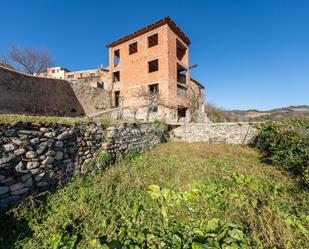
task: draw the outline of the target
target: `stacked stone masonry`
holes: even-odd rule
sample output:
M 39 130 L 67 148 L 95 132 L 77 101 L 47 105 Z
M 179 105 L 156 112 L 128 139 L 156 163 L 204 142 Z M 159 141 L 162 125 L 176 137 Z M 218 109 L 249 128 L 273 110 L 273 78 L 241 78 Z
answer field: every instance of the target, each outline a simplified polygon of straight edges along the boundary
M 84 123 L 71 125 L 65 124 L 46 124 L 24 123 L 18 123 L 13 125 L 0 124 L 0 213 L 8 209 L 8 208 L 17 204 L 28 196 L 42 192 L 51 190 L 55 190 L 58 185 L 61 185 L 70 179 L 75 172 L 83 172 L 89 161 L 93 159 L 100 148 L 105 149 L 107 153 L 110 153 L 111 158 L 124 154 L 132 150 L 138 152 L 142 152 L 148 150 L 163 141 L 162 137 L 156 133 L 153 125 L 149 124 L 136 125 L 132 124 L 125 124 L 118 127 L 115 126 L 104 129 L 104 126 L 94 123 Z
M 257 127 L 258 123 L 239 122 L 235 123 L 217 123 L 195 124 L 193 123 L 185 124 L 172 130 L 170 133 L 171 138 L 176 141 L 197 142 L 219 143 L 234 144 L 247 144 L 257 132 Z

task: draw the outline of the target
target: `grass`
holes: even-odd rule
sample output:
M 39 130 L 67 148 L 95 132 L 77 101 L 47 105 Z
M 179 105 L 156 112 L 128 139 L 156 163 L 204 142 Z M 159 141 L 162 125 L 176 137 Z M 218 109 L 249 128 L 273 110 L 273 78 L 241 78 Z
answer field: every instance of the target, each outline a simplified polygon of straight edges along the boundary
M 47 116 L 34 116 L 30 115 L 8 114 L 0 114 L 0 124 L 13 124 L 19 122 L 23 122 L 44 123 L 55 123 L 68 124 L 83 123 L 87 123 L 92 122 L 100 124 L 107 126 L 112 125 L 117 125 L 122 123 L 125 121 L 118 120 L 102 119 L 98 118 L 78 117 L 69 117 Z
M 270 165 L 261 164 L 259 152 L 246 146 L 232 145 L 212 145 L 201 143 L 190 144 L 179 142 L 171 142 L 157 147 L 151 151 L 134 157 L 125 158 L 116 165 L 102 172 L 96 172 L 83 178 L 78 176 L 54 194 L 46 194 L 39 198 L 31 198 L 4 216 L 0 218 L 0 234 L 2 238 L 0 244 L 3 248 L 309 248 L 309 194 L 300 184 L 299 179 Z

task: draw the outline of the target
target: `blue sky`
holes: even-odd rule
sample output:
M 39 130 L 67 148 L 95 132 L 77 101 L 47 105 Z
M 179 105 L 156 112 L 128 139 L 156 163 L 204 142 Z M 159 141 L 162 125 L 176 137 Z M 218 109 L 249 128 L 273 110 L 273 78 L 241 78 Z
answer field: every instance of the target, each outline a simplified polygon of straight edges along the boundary
M 23 1 L 1 0 L 0 5 L 1 12 L 0 17 L 1 28 L 0 39 L 0 52 L 4 53 L 12 42 L 21 46 L 48 48 L 55 64 L 74 70 L 92 68 L 108 64 L 108 51 L 105 45 L 121 37 L 160 19 L 168 15 L 172 17 L 181 28 L 191 39 L 190 54 L 191 64 L 198 64 L 198 68 L 192 69 L 192 76 L 203 83 L 206 88 L 206 101 L 215 103 L 227 109 L 243 109 L 256 108 L 262 110 L 291 105 L 309 104 L 309 1 L 305 0 L 206 0 L 196 1 L 192 0 L 162 1 L 97 1 L 39 0 Z

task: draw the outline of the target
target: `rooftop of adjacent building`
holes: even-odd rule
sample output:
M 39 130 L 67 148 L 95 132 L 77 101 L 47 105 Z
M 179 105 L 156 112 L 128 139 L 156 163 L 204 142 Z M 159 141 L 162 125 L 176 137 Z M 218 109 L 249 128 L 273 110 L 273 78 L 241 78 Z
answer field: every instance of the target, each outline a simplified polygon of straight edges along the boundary
M 176 24 L 171 18 L 171 17 L 168 16 L 164 18 L 139 30 L 121 38 L 107 45 L 108 48 L 117 46 L 136 37 L 146 33 L 155 29 L 166 24 L 181 38 L 183 42 L 184 42 L 188 45 L 192 44 L 190 40 L 186 35 Z

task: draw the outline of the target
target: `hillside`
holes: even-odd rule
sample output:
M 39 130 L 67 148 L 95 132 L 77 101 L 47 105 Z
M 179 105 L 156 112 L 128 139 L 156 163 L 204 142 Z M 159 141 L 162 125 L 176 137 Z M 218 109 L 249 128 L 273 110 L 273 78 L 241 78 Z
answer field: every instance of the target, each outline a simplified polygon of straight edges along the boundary
M 307 248 L 309 243 L 308 231 L 309 227 L 309 205 L 308 192 L 300 186 L 298 178 L 273 166 L 261 164 L 260 155 L 256 150 L 247 146 L 225 145 L 214 145 L 202 143 L 191 144 L 170 142 L 159 146 L 149 152 L 138 155 L 131 154 L 127 156 L 116 165 L 102 172 L 97 171 L 85 178 L 77 177 L 54 194 L 48 194 L 35 199 L 31 198 L 5 216 L 0 217 L 0 248 L 7 248 L 196 248 Z
M 300 106 L 291 106 L 282 108 L 274 109 L 268 111 L 250 110 L 235 110 L 229 111 L 229 112 L 239 116 L 240 119 L 244 121 L 253 121 L 274 120 L 290 119 L 303 118 L 309 118 L 309 106 L 307 105 L 302 105 Z

